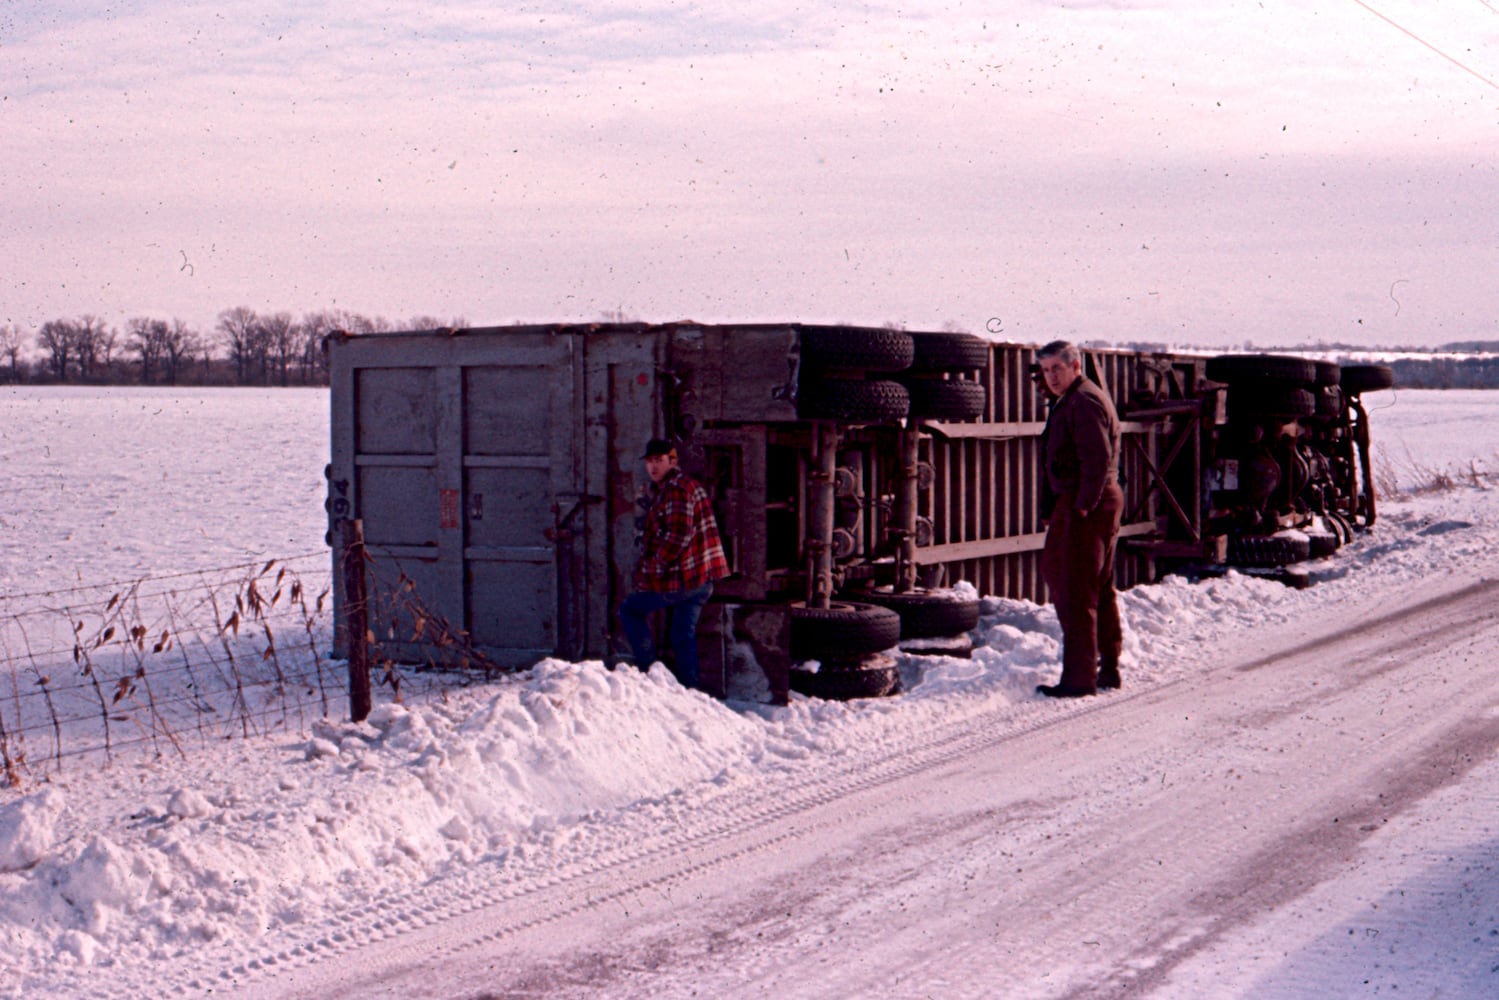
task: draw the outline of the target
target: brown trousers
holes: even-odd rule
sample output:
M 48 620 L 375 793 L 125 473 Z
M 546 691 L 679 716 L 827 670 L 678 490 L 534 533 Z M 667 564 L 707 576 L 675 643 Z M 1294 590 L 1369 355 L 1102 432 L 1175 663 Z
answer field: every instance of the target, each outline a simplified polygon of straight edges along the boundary
M 1073 495 L 1061 495 L 1047 529 L 1041 560 L 1041 573 L 1056 609 L 1063 636 L 1063 666 L 1060 684 L 1067 688 L 1091 692 L 1096 690 L 1100 657 L 1108 663 L 1117 665 L 1122 648 L 1122 632 L 1113 577 L 1114 550 L 1122 519 L 1123 497 L 1118 484 L 1107 484 L 1096 508 L 1085 517 L 1076 512 Z

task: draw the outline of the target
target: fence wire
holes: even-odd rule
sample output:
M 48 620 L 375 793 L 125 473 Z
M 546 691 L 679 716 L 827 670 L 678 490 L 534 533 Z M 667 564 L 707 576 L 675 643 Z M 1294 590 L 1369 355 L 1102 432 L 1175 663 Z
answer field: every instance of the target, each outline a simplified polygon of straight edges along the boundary
M 199 571 L 27 593 L 0 595 L 0 781 L 19 787 L 28 778 L 84 760 L 107 759 L 128 750 L 177 755 L 225 739 L 279 732 L 306 733 L 317 719 L 349 715 L 349 662 L 332 659 L 334 628 L 331 555 L 326 551 Z M 440 695 L 506 674 L 470 644 L 468 635 L 428 611 L 410 578 L 382 580 L 359 549 L 378 596 L 370 600 L 371 618 L 390 623 L 399 619 L 413 628 L 411 635 L 391 628 L 366 633 L 371 682 L 391 700 Z M 395 656 L 397 649 L 420 649 L 419 663 Z
M 347 687 L 347 673 L 328 658 L 332 633 L 329 556 L 324 552 L 203 571 L 0 597 L 0 769 L 12 785 L 39 770 L 58 768 L 79 757 L 110 756 L 129 748 L 184 753 L 193 745 L 283 729 L 303 731 L 316 719 L 340 712 Z

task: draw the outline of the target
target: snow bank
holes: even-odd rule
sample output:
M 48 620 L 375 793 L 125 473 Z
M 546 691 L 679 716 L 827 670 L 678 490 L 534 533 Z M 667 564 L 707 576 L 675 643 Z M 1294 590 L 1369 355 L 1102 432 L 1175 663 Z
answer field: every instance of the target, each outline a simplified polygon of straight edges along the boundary
M 48 788 L 38 793 L 23 797 L 0 808 L 0 874 L 23 870 L 34 865 L 46 856 L 53 843 L 53 827 L 63 808 L 63 796 L 57 790 Z
M 106 816 L 71 810 L 63 792 L 50 787 L 0 809 L 0 936 L 13 960 L 39 965 L 56 960 L 89 963 L 125 950 L 165 957 L 206 941 L 259 936 L 275 924 L 294 922 L 353 873 L 387 870 L 404 883 L 511 848 L 538 832 L 697 784 L 764 754 L 764 727 L 697 692 L 682 689 L 664 669 L 608 671 L 598 662 L 575 664 L 547 660 L 512 682 L 425 706 L 382 704 L 362 724 L 319 723 L 310 739 L 294 748 L 246 745 L 249 756 L 277 753 L 255 770 L 231 765 L 227 773 L 187 763 L 201 784 L 163 783 L 178 763 L 143 768 L 139 781 L 157 780 L 140 797 L 116 803 L 129 811 Z

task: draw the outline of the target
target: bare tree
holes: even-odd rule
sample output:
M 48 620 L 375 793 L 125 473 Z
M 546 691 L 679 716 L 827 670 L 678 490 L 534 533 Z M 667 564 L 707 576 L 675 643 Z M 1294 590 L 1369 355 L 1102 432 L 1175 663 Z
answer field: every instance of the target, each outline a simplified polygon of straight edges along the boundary
M 211 380 L 214 362 L 214 344 L 212 338 L 205 336 L 200 336 L 196 348 L 196 354 L 200 361 L 202 377 L 205 382 Z
M 305 314 L 297 327 L 299 334 L 299 353 L 298 362 L 301 378 L 304 384 L 327 384 L 327 366 L 324 340 L 330 333 L 343 328 L 336 312 L 322 311 Z
M 229 354 L 229 359 L 234 366 L 236 383 L 247 384 L 258 353 L 259 325 L 257 314 L 251 308 L 240 306 L 220 312 L 216 329 L 224 338 Z
M 75 336 L 73 324 L 65 320 L 52 320 L 44 323 L 38 334 L 38 344 L 46 354 L 47 364 L 53 376 L 59 381 L 67 381 L 70 360 L 74 353 Z
M 27 339 L 21 329 L 14 325 L 0 326 L 0 359 L 8 361 L 10 370 L 10 378 L 17 383 L 21 382 L 23 374 L 20 361 L 20 356 L 23 350 Z
M 101 362 L 106 360 L 112 349 L 114 338 L 103 320 L 98 317 L 86 314 L 70 325 L 73 344 L 73 353 L 81 379 L 93 378 Z
M 458 330 L 467 327 L 467 321 L 462 317 L 455 317 L 450 320 L 444 320 L 431 315 L 417 315 L 410 319 L 405 329 L 414 331 L 423 330 Z
M 163 359 L 168 383 L 175 386 L 186 365 L 200 348 L 206 349 L 205 342 L 201 335 L 181 319 L 174 319 L 165 337 L 163 345 L 164 349 Z
M 296 354 L 296 329 L 290 314 L 286 312 L 279 312 L 274 314 L 261 316 L 258 321 L 259 343 L 263 351 L 262 368 L 268 384 L 273 373 L 281 386 L 289 385 L 288 376 L 291 360 Z
M 127 320 L 126 329 L 128 349 L 134 351 L 139 360 L 142 384 L 150 384 L 154 374 L 161 366 L 166 348 L 166 340 L 170 329 L 164 320 L 140 317 Z
M 116 327 L 101 327 L 95 338 L 95 342 L 98 363 L 106 375 L 110 373 L 115 361 L 114 355 L 120 344 L 119 332 Z

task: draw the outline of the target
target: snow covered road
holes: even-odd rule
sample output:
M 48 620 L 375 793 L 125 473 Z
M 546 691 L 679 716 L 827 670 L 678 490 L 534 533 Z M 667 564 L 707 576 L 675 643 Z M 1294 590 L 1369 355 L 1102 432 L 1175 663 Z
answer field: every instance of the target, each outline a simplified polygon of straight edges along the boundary
M 1082 702 L 1008 706 L 872 748 L 860 764 L 818 762 L 750 789 L 730 779 L 611 818 L 610 827 L 579 833 L 590 845 L 576 860 L 549 856 L 511 873 L 476 864 L 454 885 L 423 887 L 251 965 L 229 977 L 254 995 L 456 997 L 611 996 L 1167 997 L 1349 995 L 1369 963 L 1322 961 L 1311 972 L 1251 947 L 1257 926 L 1290 913 L 1317 888 L 1347 878 L 1366 878 L 1360 851 L 1388 825 L 1416 821 L 1431 797 L 1499 750 L 1499 582 L 1472 576 L 1431 581 L 1393 607 L 1389 593 L 1330 607 L 1257 636 L 1199 650 L 1200 667 L 1166 682 Z M 1494 944 L 1485 938 L 1474 943 L 1471 969 L 1433 970 L 1449 988 L 1455 974 L 1492 987 Z M 1336 906 L 1297 918 L 1337 928 L 1346 916 Z M 1397 860 L 1370 887 L 1388 890 L 1401 876 Z M 1297 936 L 1313 939 L 1323 929 L 1303 924 Z

